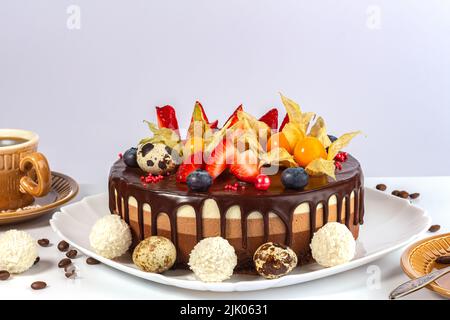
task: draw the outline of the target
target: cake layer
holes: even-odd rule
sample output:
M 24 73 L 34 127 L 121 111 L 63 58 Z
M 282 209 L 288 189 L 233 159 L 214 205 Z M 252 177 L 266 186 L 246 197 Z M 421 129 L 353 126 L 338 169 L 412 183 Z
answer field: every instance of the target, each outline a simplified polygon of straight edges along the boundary
M 178 265 L 185 265 L 190 251 L 196 243 L 205 237 L 220 235 L 228 240 L 234 247 L 238 255 L 238 267 L 243 270 L 251 266 L 253 253 L 259 245 L 270 240 L 288 245 L 296 252 L 301 262 L 307 262 L 309 258 L 309 243 L 314 232 L 328 221 L 338 221 L 346 224 L 356 239 L 359 231 L 359 226 L 363 221 L 364 206 L 363 195 L 363 175 L 358 161 L 351 156 L 343 165 L 343 169 L 337 172 L 335 181 L 325 177 L 311 177 L 308 185 L 301 191 L 285 189 L 280 182 L 280 174 L 271 176 L 272 183 L 268 191 L 259 191 L 249 184 L 244 190 L 236 191 L 223 190 L 226 184 L 232 184 L 237 181 L 232 175 L 222 174 L 214 183 L 208 192 L 191 192 L 186 185 L 177 183 L 173 175 L 155 184 L 143 184 L 140 179 L 141 171 L 126 166 L 122 160 L 118 160 L 111 169 L 109 186 L 110 208 L 111 212 L 121 215 L 131 226 L 135 243 L 151 235 L 162 235 L 171 239 L 177 248 L 178 254 L 177 259 Z

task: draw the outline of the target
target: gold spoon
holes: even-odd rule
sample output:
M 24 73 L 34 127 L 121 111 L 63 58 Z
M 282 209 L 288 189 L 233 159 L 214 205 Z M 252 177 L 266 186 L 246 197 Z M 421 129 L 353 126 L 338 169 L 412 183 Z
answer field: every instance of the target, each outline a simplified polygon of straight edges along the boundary
M 441 277 L 450 272 L 450 266 L 448 267 L 434 271 L 421 277 L 408 281 L 402 284 L 392 291 L 389 296 L 391 300 L 400 298 L 421 289 Z

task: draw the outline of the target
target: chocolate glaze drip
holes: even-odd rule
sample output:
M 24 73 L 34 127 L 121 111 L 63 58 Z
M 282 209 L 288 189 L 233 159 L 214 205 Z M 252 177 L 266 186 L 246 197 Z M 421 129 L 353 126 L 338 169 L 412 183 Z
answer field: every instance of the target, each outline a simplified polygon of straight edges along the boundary
M 226 173 L 218 177 L 208 192 L 191 192 L 186 185 L 177 183 L 174 174 L 157 183 L 144 185 L 140 180 L 140 176 L 144 173 L 138 168 L 128 168 L 120 158 L 112 167 L 109 180 L 109 205 L 111 213 L 116 213 L 116 202 L 118 211 L 129 224 L 129 209 L 128 198 L 133 197 L 137 200 L 140 241 L 144 236 L 144 204 L 150 204 L 151 210 L 151 230 L 152 235 L 157 235 L 157 218 L 162 213 L 166 213 L 169 218 L 172 242 L 177 246 L 177 210 L 184 205 L 188 205 L 194 208 L 196 219 L 196 237 L 199 242 L 203 237 L 202 213 L 204 204 L 207 199 L 214 199 L 220 211 L 220 232 L 222 237 L 226 237 L 226 214 L 229 208 L 235 205 L 239 205 L 241 212 L 242 244 L 243 248 L 247 248 L 247 224 L 248 216 L 253 212 L 257 211 L 263 216 L 264 228 L 264 241 L 268 241 L 269 233 L 269 213 L 275 213 L 284 224 L 286 232 L 285 245 L 291 245 L 293 234 L 292 225 L 295 208 L 302 203 L 308 203 L 310 210 L 310 237 L 317 230 L 316 219 L 317 205 L 323 204 L 323 218 L 324 224 L 328 222 L 329 216 L 328 202 L 334 194 L 337 200 L 337 221 L 341 221 L 343 202 L 345 198 L 345 222 L 348 227 L 352 223 L 356 225 L 363 223 L 364 207 L 363 175 L 359 162 L 349 155 L 348 161 L 344 163 L 342 171 L 337 171 L 336 181 L 326 177 L 311 177 L 308 185 L 301 191 L 285 189 L 281 183 L 280 173 L 271 176 L 272 182 L 268 191 L 259 191 L 249 184 L 244 190 L 236 192 L 224 190 L 225 184 L 233 184 L 237 181 L 234 176 Z M 350 221 L 351 202 L 350 197 L 353 191 L 355 199 L 354 220 Z

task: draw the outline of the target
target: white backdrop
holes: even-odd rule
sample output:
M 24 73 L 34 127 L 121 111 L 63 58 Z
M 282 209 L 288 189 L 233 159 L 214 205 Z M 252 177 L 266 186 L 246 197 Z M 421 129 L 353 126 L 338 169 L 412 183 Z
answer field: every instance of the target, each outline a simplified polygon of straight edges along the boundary
M 0 127 L 28 128 L 41 135 L 41 149 L 48 157 L 53 169 L 73 176 L 81 182 L 105 182 L 110 166 L 119 153 L 148 134 L 142 119 L 154 120 L 154 105 L 171 104 L 177 108 L 180 125 L 187 123 L 195 100 L 199 99 L 206 108 L 209 118 L 224 121 L 240 102 L 254 115 L 261 115 L 272 106 L 281 106 L 277 92 L 281 91 L 299 102 L 306 111 L 315 111 L 326 118 L 331 132 L 337 134 L 360 129 L 367 135 L 355 140 L 349 150 L 362 161 L 367 176 L 386 176 L 449 175 L 450 137 L 450 1 L 401 0 L 393 1 L 320 1 L 276 0 L 219 1 L 197 0 L 186 1 L 36 0 L 1 0 L 0 5 Z

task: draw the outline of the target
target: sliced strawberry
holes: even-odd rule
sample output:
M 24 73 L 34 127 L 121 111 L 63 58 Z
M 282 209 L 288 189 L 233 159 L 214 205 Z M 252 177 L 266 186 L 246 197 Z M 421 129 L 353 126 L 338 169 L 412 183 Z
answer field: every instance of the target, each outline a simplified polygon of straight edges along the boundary
M 276 130 L 278 127 L 278 110 L 275 108 L 274 108 L 270 110 L 259 119 L 259 121 L 261 121 L 267 124 L 272 130 Z
M 199 101 L 196 101 L 196 108 L 197 106 L 200 110 L 202 115 L 202 119 L 208 124 L 211 129 L 217 129 L 218 124 L 218 120 L 213 121 L 215 122 L 210 123 L 202 105 Z M 194 119 L 192 116 L 191 120 L 191 124 L 194 120 Z
M 211 176 L 214 179 L 218 177 L 227 167 L 227 164 L 230 162 L 227 160 L 232 158 L 234 153 L 234 148 L 233 144 L 228 142 L 224 139 L 223 141 L 219 143 L 211 153 L 211 154 L 206 157 L 205 162 L 206 162 L 205 169 Z
M 279 130 L 281 132 L 286 124 L 289 122 L 289 118 L 288 114 L 286 114 L 283 120 Z
M 239 105 L 233 113 L 225 123 L 224 127 L 230 128 L 228 127 L 230 127 L 238 121 L 238 113 L 239 111 L 243 111 L 243 106 L 241 105 L 243 104 Z
M 234 176 L 240 180 L 252 183 L 254 183 L 256 178 L 259 173 L 257 156 L 255 154 L 252 150 L 247 150 L 243 152 L 235 155 L 234 159 L 235 161 L 229 167 L 230 171 Z
M 176 180 L 179 182 L 185 183 L 188 175 L 192 172 L 198 169 L 202 169 L 204 167 L 203 160 L 203 155 L 200 151 L 196 153 L 192 154 L 184 160 L 182 164 L 179 167 L 176 176 Z
M 178 132 L 179 127 L 178 126 L 175 109 L 171 106 L 167 105 L 163 107 L 156 107 L 157 118 L 158 122 L 158 126 L 161 128 L 167 128 L 172 129 Z

